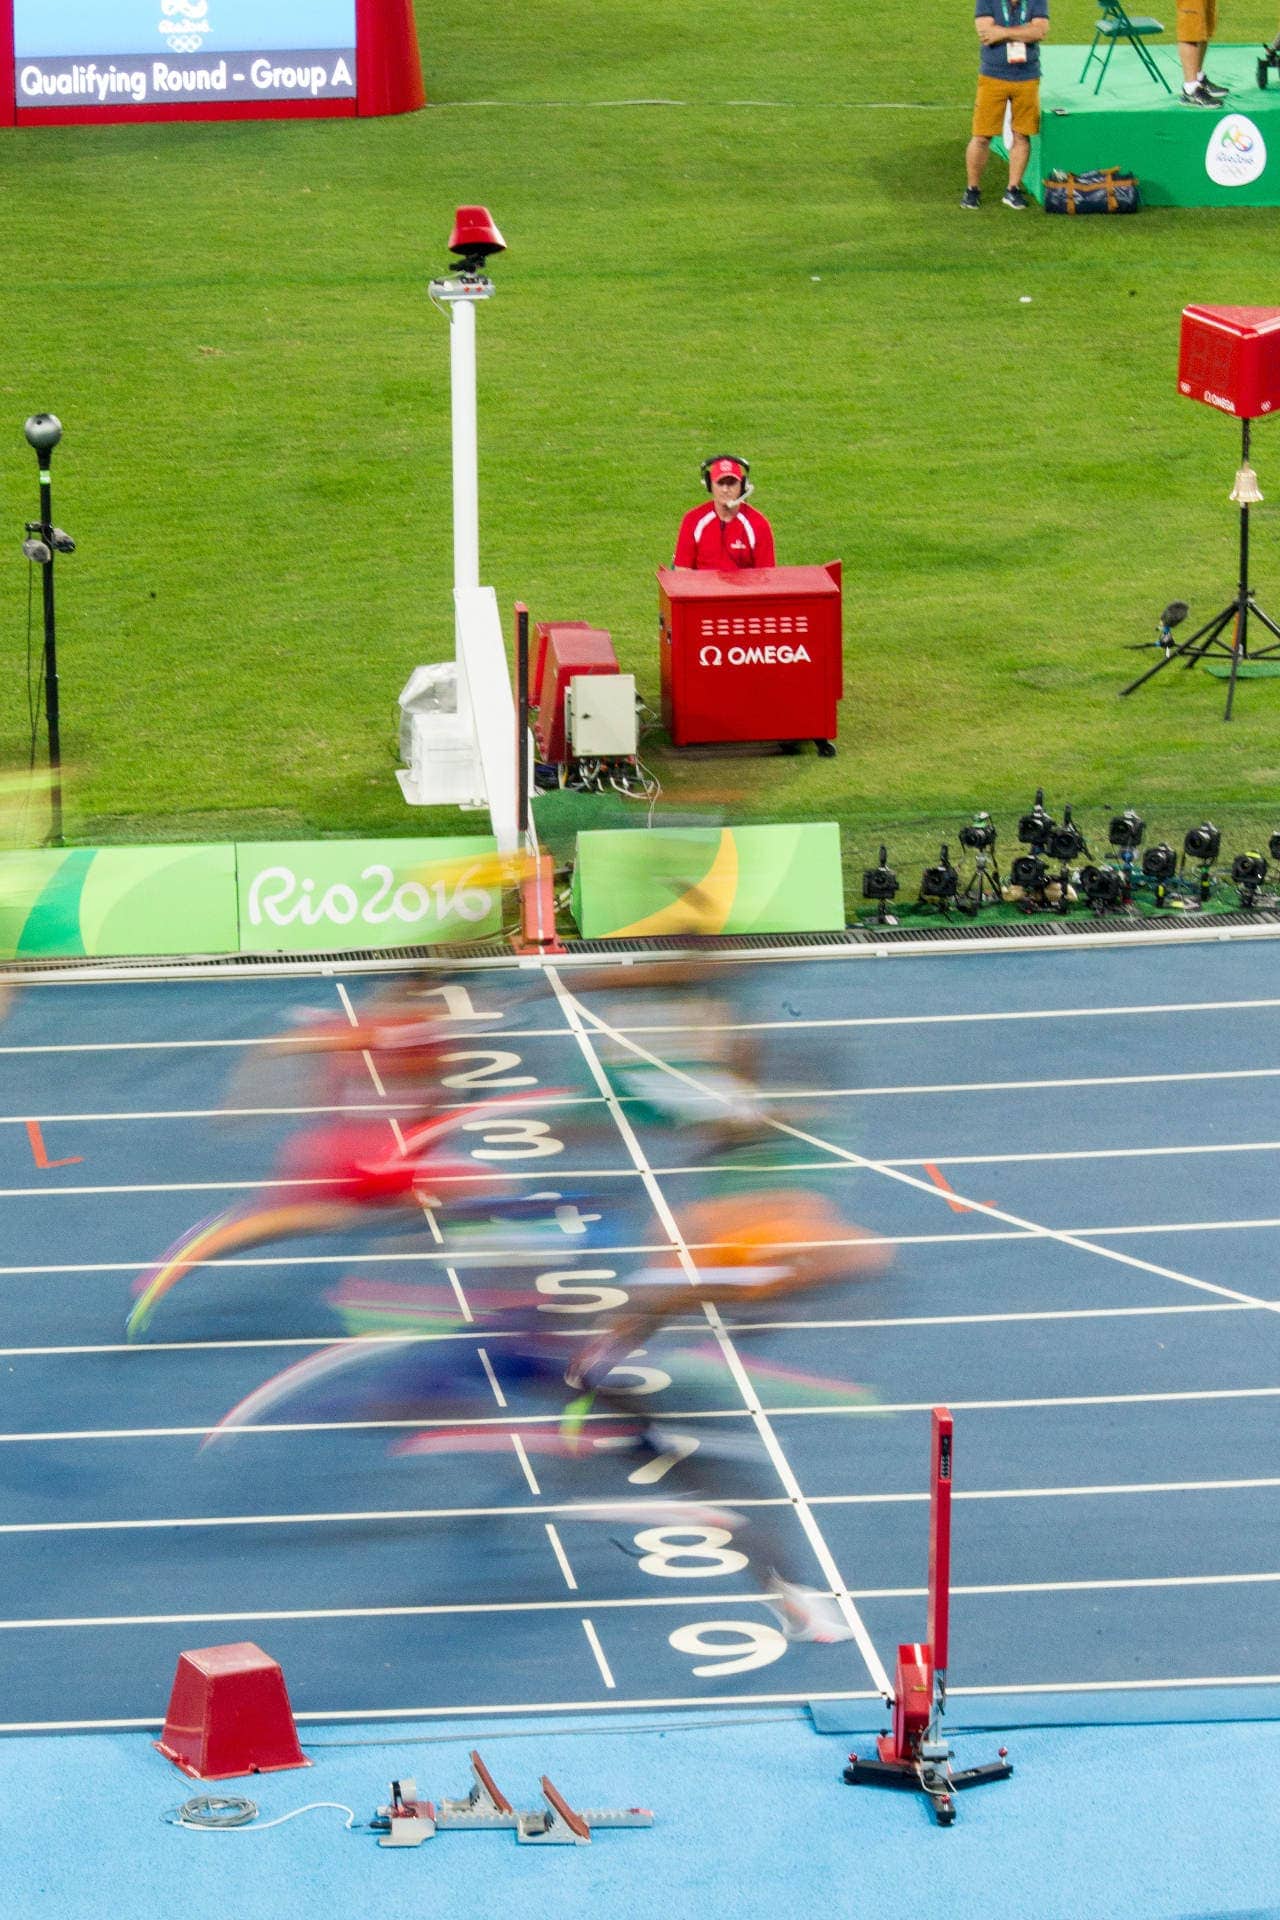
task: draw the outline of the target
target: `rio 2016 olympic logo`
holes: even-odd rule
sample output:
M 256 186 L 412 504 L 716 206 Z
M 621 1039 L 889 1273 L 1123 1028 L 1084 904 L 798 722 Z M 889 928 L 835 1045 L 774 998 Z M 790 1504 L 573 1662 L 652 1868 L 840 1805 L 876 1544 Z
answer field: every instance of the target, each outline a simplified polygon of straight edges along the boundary
M 208 14 L 208 0 L 161 0 L 163 19 L 158 23 L 157 30 L 167 41 L 172 53 L 200 52 L 204 37 L 211 29 Z
M 370 927 L 397 922 L 413 928 L 431 920 L 440 925 L 455 917 L 465 922 L 477 922 L 491 913 L 496 902 L 491 888 L 476 884 L 475 869 L 466 869 L 451 886 L 443 880 L 424 883 L 412 878 L 401 880 L 391 867 L 377 862 L 361 870 L 359 881 L 374 883 L 367 894 L 343 880 L 327 885 L 281 864 L 257 871 L 248 889 L 247 920 L 254 927 L 269 923 L 281 928 L 297 922 L 309 928 L 326 924 L 344 927 L 358 921 Z
M 1229 188 L 1247 185 L 1260 178 L 1266 167 L 1267 157 L 1265 141 L 1256 123 L 1238 112 L 1225 116 L 1214 128 L 1206 149 L 1205 165 L 1208 176 L 1215 184 Z

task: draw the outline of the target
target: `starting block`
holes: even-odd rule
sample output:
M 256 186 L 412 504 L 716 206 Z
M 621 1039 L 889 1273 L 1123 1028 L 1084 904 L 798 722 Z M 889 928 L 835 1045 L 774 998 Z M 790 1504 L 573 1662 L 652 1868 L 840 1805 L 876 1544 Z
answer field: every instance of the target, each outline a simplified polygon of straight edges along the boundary
M 467 1796 L 459 1799 L 442 1798 L 436 1824 L 442 1829 L 473 1830 L 515 1829 L 521 1817 L 498 1788 L 478 1752 L 473 1750 L 469 1755 L 473 1776 L 473 1784 Z
M 939 1826 L 955 1822 L 954 1792 L 1011 1776 L 1013 1769 L 1002 1746 L 995 1762 L 955 1772 L 949 1764 L 954 1755 L 941 1726 L 946 1698 L 949 1628 L 953 1418 L 948 1408 L 932 1409 L 930 1520 L 927 1641 L 899 1646 L 894 1692 L 892 1729 L 877 1738 L 877 1759 L 866 1759 L 852 1752 L 842 1777 L 846 1783 L 901 1787 L 928 1795 Z
M 379 1808 L 371 1826 L 380 1832 L 380 1847 L 416 1847 L 443 1831 L 514 1830 L 519 1843 L 589 1845 L 593 1828 L 652 1827 L 654 1814 L 641 1808 L 573 1810 L 545 1775 L 540 1783 L 546 1805 L 542 1810 L 518 1812 L 495 1783 L 477 1750 L 470 1753 L 473 1783 L 465 1798 L 442 1798 L 438 1805 L 418 1799 L 416 1782 L 407 1778 L 391 1782 L 391 1803 Z
M 437 1824 L 435 1809 L 430 1801 L 418 1801 L 416 1781 L 407 1778 L 391 1782 L 391 1803 L 379 1809 L 374 1824 L 387 1829 L 380 1836 L 378 1844 L 383 1847 L 416 1847 L 435 1835 Z
M 652 1827 L 654 1816 L 650 1810 L 638 1808 L 577 1811 L 570 1807 L 547 1776 L 541 1776 L 540 1786 L 547 1805 L 544 1811 L 525 1813 L 518 1816 L 517 1841 L 527 1844 L 590 1844 L 593 1828 Z

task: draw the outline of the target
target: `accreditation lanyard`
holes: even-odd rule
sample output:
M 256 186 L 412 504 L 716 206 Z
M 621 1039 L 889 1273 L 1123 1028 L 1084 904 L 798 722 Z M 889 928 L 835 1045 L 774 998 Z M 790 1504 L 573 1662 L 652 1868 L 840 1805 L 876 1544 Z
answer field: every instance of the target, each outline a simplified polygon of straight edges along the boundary
M 1015 24 L 1026 25 L 1025 19 L 1020 19 L 1015 22 L 1011 17 L 1010 7 L 1007 0 L 999 0 L 1001 12 L 1001 24 L 1007 29 Z M 1013 0 L 1014 7 L 1021 14 L 1023 0 Z

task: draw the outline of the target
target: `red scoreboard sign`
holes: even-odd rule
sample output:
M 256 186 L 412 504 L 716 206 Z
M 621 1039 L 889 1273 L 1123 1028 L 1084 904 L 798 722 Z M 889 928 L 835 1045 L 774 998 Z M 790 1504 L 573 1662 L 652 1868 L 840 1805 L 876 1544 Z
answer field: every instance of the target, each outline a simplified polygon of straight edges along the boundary
M 111 0 L 56 0 L 0 0 L 0 121 L 23 126 L 127 121 L 380 115 L 412 111 L 425 105 L 412 0 Z

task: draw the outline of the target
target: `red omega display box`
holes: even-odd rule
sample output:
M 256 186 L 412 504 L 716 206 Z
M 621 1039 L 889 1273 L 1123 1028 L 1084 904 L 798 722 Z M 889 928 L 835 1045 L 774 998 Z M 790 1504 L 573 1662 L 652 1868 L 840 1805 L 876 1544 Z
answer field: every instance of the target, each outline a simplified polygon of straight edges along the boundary
M 1280 406 L 1280 308 L 1192 305 L 1182 311 L 1178 375 L 1178 390 L 1184 395 L 1244 420 L 1265 416 Z
M 662 717 L 673 744 L 834 739 L 842 690 L 841 565 L 837 560 L 827 566 L 737 570 L 730 572 L 658 569 Z

